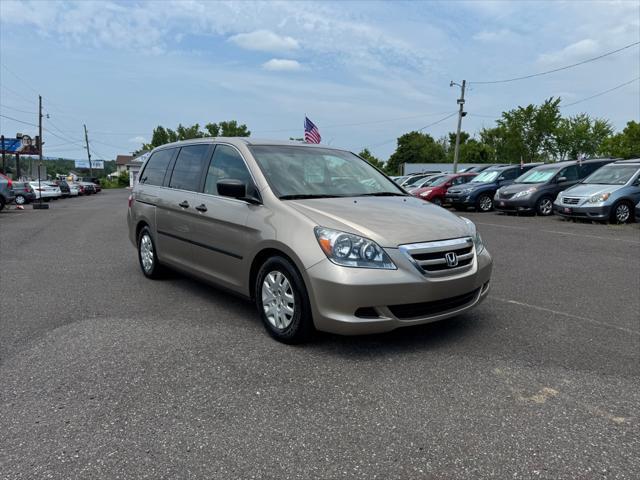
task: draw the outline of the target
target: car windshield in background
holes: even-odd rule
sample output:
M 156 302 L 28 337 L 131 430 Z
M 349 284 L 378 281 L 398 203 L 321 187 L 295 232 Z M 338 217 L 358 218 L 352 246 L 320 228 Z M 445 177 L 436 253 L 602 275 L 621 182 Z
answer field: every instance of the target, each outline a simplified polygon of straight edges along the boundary
M 500 172 L 496 171 L 484 171 L 472 179 L 470 183 L 486 183 L 493 182 L 498 176 Z
M 599 169 L 588 177 L 582 182 L 586 184 L 625 185 L 638 170 L 638 166 L 628 165 L 609 165 Z
M 364 160 L 349 152 L 338 150 L 298 146 L 253 146 L 249 148 L 274 192 L 281 199 L 363 196 L 402 196 L 406 195 L 398 186 Z
M 442 176 L 431 180 L 426 186 L 439 186 L 444 184 L 451 179 L 449 176 Z
M 515 183 L 542 183 L 546 182 L 552 178 L 559 170 L 557 167 L 553 169 L 549 169 L 533 170 L 521 176 L 516 179 Z

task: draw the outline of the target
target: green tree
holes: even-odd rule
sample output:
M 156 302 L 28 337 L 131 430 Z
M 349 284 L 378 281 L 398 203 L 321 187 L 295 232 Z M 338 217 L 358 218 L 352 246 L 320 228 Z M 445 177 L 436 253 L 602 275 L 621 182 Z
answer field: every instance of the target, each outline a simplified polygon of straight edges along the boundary
M 444 147 L 433 139 L 430 135 L 416 131 L 412 131 L 398 138 L 396 151 L 391 156 L 387 164 L 387 171 L 391 174 L 399 173 L 402 164 L 407 163 L 440 163 L 445 161 L 446 155 Z
M 177 141 L 186 140 L 196 138 L 202 138 L 206 136 L 216 137 L 220 136 L 229 137 L 245 137 L 250 135 L 250 132 L 245 124 L 240 124 L 234 119 L 229 121 L 223 121 L 219 123 L 209 123 L 205 125 L 205 131 L 201 131 L 199 123 L 189 126 L 184 126 L 180 123 L 175 131 L 169 128 L 158 126 L 153 130 L 151 142 L 142 146 L 142 151 L 148 151 L 158 146 Z
M 358 155 L 369 162 L 371 164 L 381 170 L 384 170 L 385 165 L 382 161 L 377 158 L 366 148 L 364 148 Z
M 495 152 L 502 156 L 499 161 L 518 162 L 522 157 L 525 161 L 546 160 L 554 157 L 556 153 L 556 135 L 561 116 L 559 110 L 560 98 L 552 98 L 546 100 L 542 105 L 538 106 L 531 104 L 525 107 L 520 106 L 515 109 L 502 113 L 502 117 L 497 121 L 498 129 L 492 133 L 500 136 L 500 150 Z
M 585 156 L 589 157 L 596 154 L 604 140 L 611 136 L 613 132 L 611 126 L 607 121 L 599 119 L 592 119 L 586 114 L 579 114 L 573 117 L 562 118 L 559 122 L 556 134 L 556 149 L 558 158 L 562 160 L 569 159 L 576 159 L 580 156 Z
M 607 138 L 603 141 L 598 150 L 599 154 L 627 159 L 634 158 L 640 158 L 640 123 L 633 121 L 629 121 L 623 131 Z

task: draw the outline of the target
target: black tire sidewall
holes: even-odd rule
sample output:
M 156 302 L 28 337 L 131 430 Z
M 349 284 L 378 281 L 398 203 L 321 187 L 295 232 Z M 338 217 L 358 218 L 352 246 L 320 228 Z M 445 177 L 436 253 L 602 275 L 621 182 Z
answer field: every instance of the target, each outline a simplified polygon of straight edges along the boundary
M 268 259 L 259 269 L 254 287 L 255 302 L 263 324 L 271 336 L 284 343 L 295 344 L 307 341 L 313 332 L 313 321 L 307 291 L 302 278 L 295 266 L 286 258 L 279 256 L 275 256 Z M 286 277 L 294 291 L 294 298 L 295 310 L 292 322 L 286 329 L 282 330 L 275 328 L 266 317 L 262 304 L 262 286 L 265 276 L 274 271 L 278 271 Z
M 494 206 L 493 198 L 489 195 L 485 193 L 483 193 L 478 197 L 477 204 L 477 210 L 480 212 L 489 212 L 493 210 Z M 486 197 L 491 201 L 491 207 L 487 210 L 483 210 L 481 207 L 482 199 Z
M 623 200 L 615 203 L 611 210 L 610 217 L 610 223 L 618 224 L 627 223 L 631 223 L 634 219 L 634 206 L 630 203 Z M 616 212 L 619 206 L 623 204 L 627 206 L 629 210 L 629 217 L 626 222 L 619 222 L 617 218 Z
M 150 231 L 149 227 L 145 226 L 140 231 L 138 235 L 137 242 L 137 252 L 138 262 L 142 272 L 146 277 L 152 279 L 156 279 L 160 277 L 161 269 L 158 259 L 156 245 L 153 236 Z M 149 237 L 153 247 L 153 266 L 150 272 L 145 271 L 142 262 L 141 254 L 141 250 L 140 246 L 142 238 L 146 233 Z
M 551 197 L 545 196 L 541 196 L 537 201 L 535 205 L 535 209 L 537 214 L 541 216 L 551 216 L 553 213 L 553 206 L 549 214 L 543 214 L 540 209 L 541 209 L 541 205 L 544 200 L 549 200 L 553 204 L 553 200 Z
M 28 203 L 26 197 L 22 195 L 16 195 L 15 200 L 16 205 L 24 205 Z M 22 203 L 19 203 L 18 199 L 21 198 L 23 199 Z

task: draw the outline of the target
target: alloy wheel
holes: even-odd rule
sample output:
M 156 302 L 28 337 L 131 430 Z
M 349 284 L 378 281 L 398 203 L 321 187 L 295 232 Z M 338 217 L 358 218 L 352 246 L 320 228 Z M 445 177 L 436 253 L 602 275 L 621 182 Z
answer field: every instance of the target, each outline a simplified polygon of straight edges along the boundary
M 272 326 L 280 330 L 283 330 L 290 326 L 293 320 L 295 312 L 295 299 L 293 290 L 291 284 L 287 278 L 282 272 L 275 270 L 267 274 L 264 279 L 261 292 L 262 305 L 266 318 Z
M 479 206 L 481 211 L 485 212 L 490 211 L 493 207 L 493 202 L 491 198 L 487 195 L 483 195 L 480 200 Z
M 153 269 L 154 263 L 154 255 L 153 244 L 150 235 L 146 233 L 141 236 L 140 242 L 140 256 L 142 267 L 146 273 L 150 273 Z
M 25 196 L 19 195 L 15 197 L 15 203 L 18 205 L 23 205 L 27 202 L 26 201 L 24 197 Z
M 553 205 L 551 200 L 547 198 L 545 198 L 540 201 L 539 208 L 539 210 L 540 214 L 546 216 L 551 214 L 552 213 Z
M 616 208 L 615 213 L 616 220 L 620 223 L 626 223 L 629 219 L 631 214 L 630 209 L 628 205 L 624 203 L 620 203 Z

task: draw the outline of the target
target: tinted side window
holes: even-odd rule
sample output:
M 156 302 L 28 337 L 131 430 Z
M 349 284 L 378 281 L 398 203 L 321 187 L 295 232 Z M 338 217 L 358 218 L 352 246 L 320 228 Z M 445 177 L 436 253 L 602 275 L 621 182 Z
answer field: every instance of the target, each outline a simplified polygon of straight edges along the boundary
M 561 170 L 558 175 L 557 178 L 564 177 L 566 177 L 567 181 L 571 181 L 578 180 L 578 169 L 576 165 L 572 165 Z
M 139 182 L 140 183 L 152 185 L 162 185 L 167 168 L 173 156 L 175 149 L 165 149 L 153 153 L 147 162 L 145 168 L 140 177 Z
M 516 178 L 521 174 L 521 170 L 519 169 L 510 169 L 505 171 L 499 176 L 499 180 L 512 180 Z
M 201 175 L 206 158 L 206 154 L 210 146 L 206 144 L 187 146 L 181 148 L 177 158 L 175 164 L 169 185 L 170 188 L 182 189 L 192 191 L 198 191 L 200 186 Z
M 580 168 L 580 178 L 584 178 L 594 172 L 600 168 L 604 165 L 606 164 L 603 163 L 590 163 L 586 164 L 583 164 Z
M 234 179 L 243 181 L 248 188 L 252 182 L 251 177 L 242 157 L 235 149 L 226 145 L 217 145 L 215 149 L 213 157 L 207 173 L 204 190 L 204 193 L 217 195 L 217 182 L 224 179 Z

